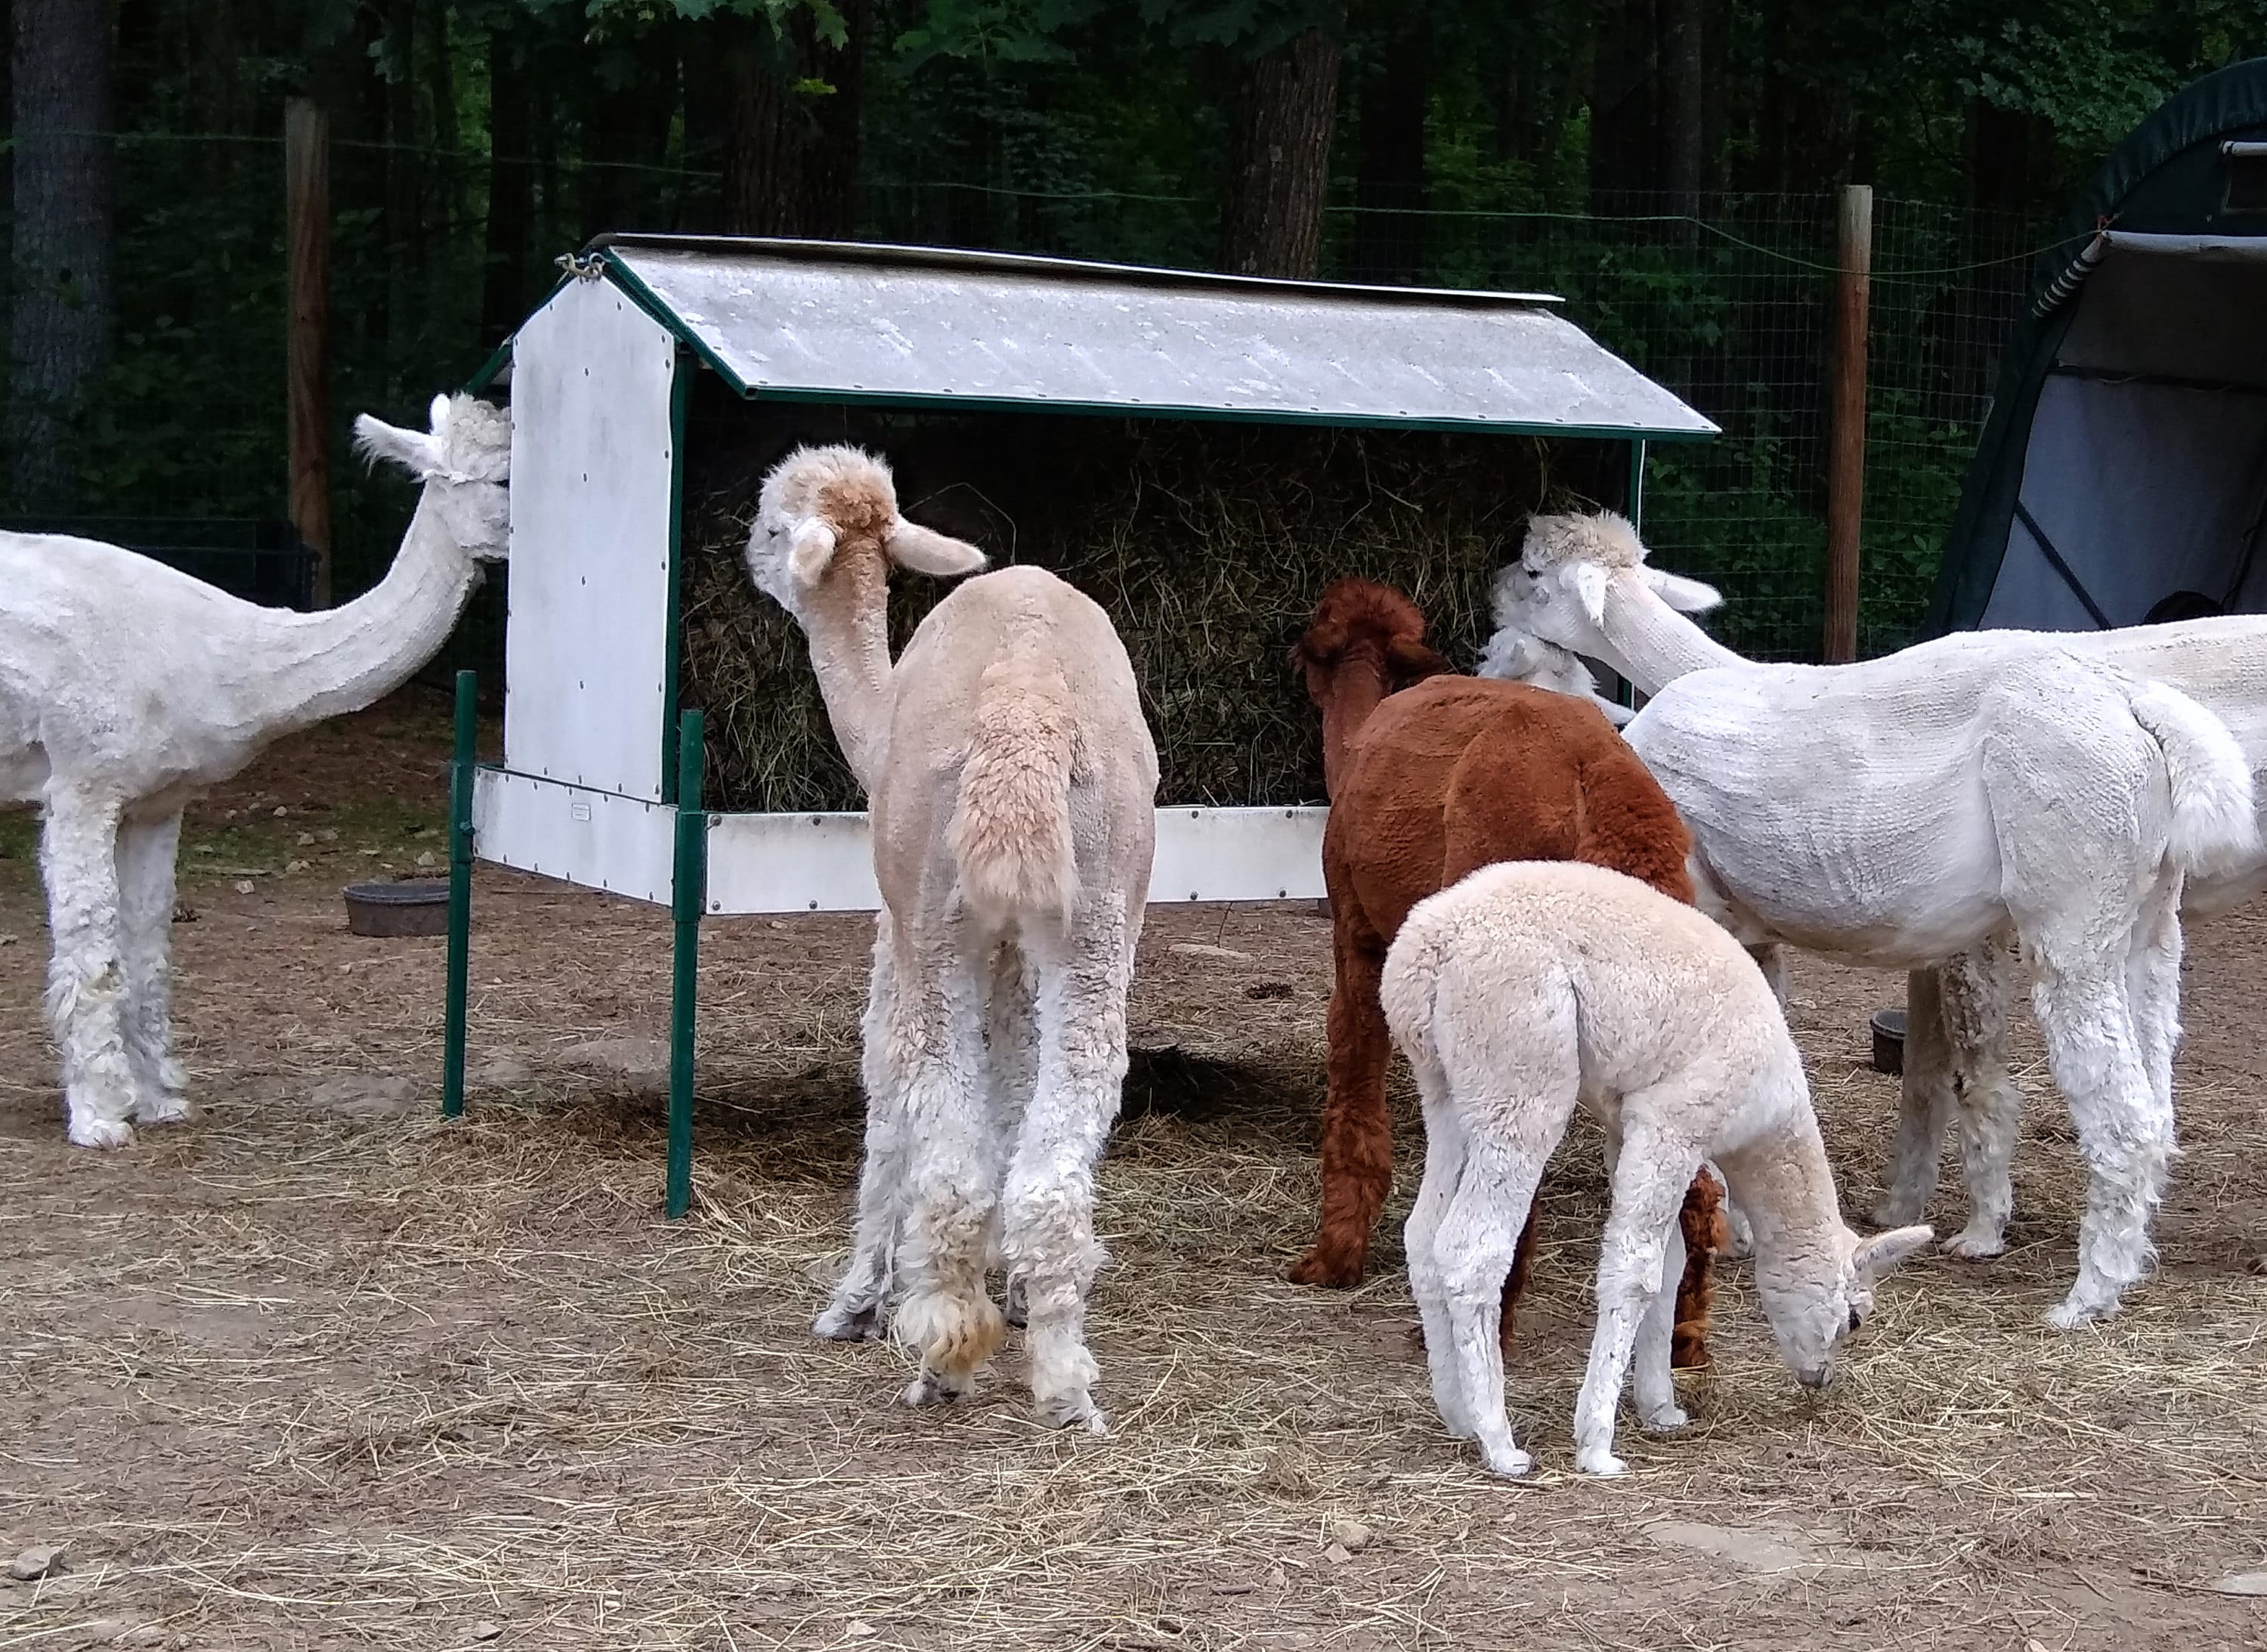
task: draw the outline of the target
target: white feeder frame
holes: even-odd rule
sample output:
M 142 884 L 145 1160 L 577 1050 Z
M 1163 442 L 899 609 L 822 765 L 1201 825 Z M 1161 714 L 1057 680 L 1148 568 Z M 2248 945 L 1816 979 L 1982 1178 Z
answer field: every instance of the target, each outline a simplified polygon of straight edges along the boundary
M 668 1214 L 687 1205 L 698 923 L 704 916 L 875 909 L 879 904 L 864 813 L 720 813 L 700 808 L 701 713 L 679 706 L 682 481 L 689 385 L 705 369 L 749 399 L 924 408 L 1006 409 L 1543 435 L 1626 443 L 1631 511 L 1639 510 L 1647 442 L 1708 438 L 1717 427 L 1566 321 L 1550 295 L 1378 288 L 1250 278 L 939 249 L 744 239 L 612 235 L 561 261 L 569 273 L 474 379 L 474 390 L 509 381 L 512 431 L 503 762 L 476 767 L 470 746 L 469 672 L 460 679 L 444 1112 L 461 1112 L 470 865 L 476 857 L 676 911 Z M 1159 808 L 1151 901 L 1257 901 L 1321 897 L 1322 807 L 1197 807 L 1167 802 Z

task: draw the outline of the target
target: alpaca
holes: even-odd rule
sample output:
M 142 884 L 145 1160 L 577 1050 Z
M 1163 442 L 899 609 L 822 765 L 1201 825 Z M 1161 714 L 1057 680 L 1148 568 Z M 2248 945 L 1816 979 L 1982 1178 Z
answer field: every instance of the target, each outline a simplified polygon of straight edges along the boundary
M 890 1329 L 921 1362 L 903 1400 L 916 1406 L 963 1397 L 1003 1334 L 1003 1315 L 985 1292 L 995 1246 L 1025 1313 L 1030 1384 L 1038 1413 L 1053 1426 L 1108 1429 L 1090 1391 L 1099 1374 L 1082 1335 L 1086 1296 L 1105 1255 L 1093 1231 L 1094 1169 L 1118 1109 L 1127 1060 L 1126 1005 L 1151 871 L 1158 764 L 1126 652 L 1101 608 L 1049 572 L 1012 566 L 958 585 L 925 618 L 894 666 L 888 656 L 885 597 L 890 566 L 952 576 L 983 568 L 982 552 L 901 518 L 889 467 L 856 448 L 825 447 L 794 452 L 766 478 L 746 554 L 753 581 L 803 627 L 823 700 L 849 767 L 868 795 L 881 900 L 864 1038 L 868 1121 L 850 1261 L 813 1331 L 849 1340 L 877 1334 L 894 1281 L 903 1292 Z
M 1955 1120 L 1963 1149 L 1970 1220 L 1948 1246 L 1958 1256 L 1985 1259 L 2005 1251 L 2004 1226 L 2012 1210 L 2012 1158 L 2020 1120 L 2021 1096 L 2007 1070 L 2006 1035 L 2014 999 L 2013 952 L 1999 937 L 1935 968 L 1914 971 L 1908 981 L 1908 1028 L 1898 1129 L 1884 1194 L 1874 1208 L 1875 1220 L 1893 1224 L 1925 1212 L 1935 1188 L 1941 1143 Z M 2199 613 L 2210 605 L 2185 591 L 2161 603 L 2143 627 L 2068 635 L 1999 631 L 1971 634 L 1972 645 L 2026 650 L 2043 645 L 2065 646 L 2183 693 L 2223 721 L 2241 746 L 2255 778 L 2254 804 L 2267 804 L 2267 616 L 2245 615 L 2163 624 L 2160 614 Z M 2189 876 L 2180 900 L 2183 920 L 2219 916 L 2267 890 L 2267 820 L 2256 847 L 2251 855 Z M 2179 1034 L 2176 1026 L 2165 1044 L 2168 1060 Z
M 1756 1229 L 1756 1289 L 1786 1363 L 1806 1387 L 1830 1380 L 1836 1347 L 1868 1313 L 1879 1274 L 1931 1240 L 1924 1226 L 1861 1239 L 1844 1224 L 1800 1058 L 1770 984 L 1737 942 L 1698 912 L 1620 872 L 1588 864 L 1528 863 L 1489 866 L 1416 906 L 1390 951 L 1381 982 L 1385 1017 L 1416 1074 L 1428 1134 L 1426 1172 L 1406 1229 L 1411 1283 L 1423 1315 L 1436 1405 L 1453 1435 L 1475 1439 L 1491 1472 L 1517 1477 L 1532 1466 L 1509 1429 L 1494 1315 L 1500 1285 L 1546 1162 L 1579 1104 L 1596 1116 L 1607 1134 L 1611 1194 L 1596 1285 L 1600 1314 L 1574 1421 L 1580 1470 L 1601 1476 L 1625 1472 L 1612 1450 L 1616 1408 L 1628 1375 L 1642 1425 L 1658 1430 L 1684 1426 L 1669 1370 L 1673 1287 L 1683 1261 L 1676 1200 L 1705 1158 L 1720 1164 Z
M 1779 948 L 1790 943 L 1873 966 L 1919 970 L 2014 936 L 2036 966 L 2034 1005 L 2090 1172 L 2076 1281 L 2048 1321 L 2065 1329 L 2109 1316 L 2152 1259 L 2148 1227 L 2175 1146 L 2170 1064 L 2177 1031 L 2179 907 L 2184 877 L 2244 865 L 2259 852 L 2250 768 L 2227 727 L 2188 696 L 2056 639 L 1949 635 L 1877 660 L 1837 666 L 1767 665 L 1741 660 L 1684 617 L 1719 600 L 1709 588 L 1649 567 L 1627 522 L 1607 515 L 1535 518 L 1522 558 L 1498 583 L 1498 619 L 1529 636 L 1605 662 L 1654 695 L 1625 732 L 1693 830 L 1700 905 L 1779 971 Z M 1995 1232 L 2005 1209 L 1977 1212 Z
M 1329 1090 L 1322 1134 L 1323 1199 L 1317 1240 L 1289 1274 L 1296 1283 L 1350 1286 L 1363 1277 L 1371 1231 L 1391 1184 L 1390 1116 L 1383 1099 L 1388 1041 L 1376 983 L 1385 951 L 1413 904 L 1479 865 L 1509 858 L 1582 858 L 1630 870 L 1679 899 L 1690 899 L 1685 830 L 1640 765 L 1596 718 L 1533 689 L 1446 675 L 1446 662 L 1424 642 L 1424 618 L 1400 591 L 1361 579 L 1341 579 L 1328 588 L 1291 657 L 1324 717 L 1325 782 L 1332 798 L 1323 853 L 1333 925 L 1335 980 L 1327 1026 Z M 1711 1254 L 1720 1247 L 1713 1179 L 1696 1176 L 1685 1208 L 1694 1265 L 1679 1294 L 1678 1363 L 1705 1365 Z M 1532 1265 L 1531 1231 L 1522 1236 L 1502 1304 L 1505 1337 Z
M 232 776 L 281 737 L 371 703 L 408 679 L 444 642 L 486 562 L 505 555 L 510 428 L 505 413 L 466 396 L 436 398 L 429 435 L 394 429 L 364 415 L 356 427 L 364 453 L 393 459 L 425 481 L 421 498 L 388 576 L 364 597 L 330 611 L 305 613 L 256 606 L 132 551 L 70 537 L 0 533 L 0 800 L 41 805 L 41 859 L 54 942 L 45 1007 L 60 1059 L 70 1142 L 99 1149 L 128 1144 L 136 1123 L 156 1126 L 192 1117 L 182 1069 L 173 1055 L 168 961 L 178 845 L 186 803 L 205 788 Z

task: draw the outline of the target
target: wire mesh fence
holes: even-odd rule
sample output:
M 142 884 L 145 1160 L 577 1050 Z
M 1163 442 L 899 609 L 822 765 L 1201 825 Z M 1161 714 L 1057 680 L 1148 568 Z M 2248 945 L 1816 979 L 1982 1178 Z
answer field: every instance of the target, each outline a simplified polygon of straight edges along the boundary
M 1835 255 L 1831 196 L 1720 195 L 1679 212 L 1647 195 L 1588 202 L 1583 211 L 1330 210 L 1323 273 L 1350 279 L 1546 290 L 1563 296 L 1569 318 L 1718 422 L 1720 440 L 1654 450 L 1646 498 L 1647 538 L 1663 564 L 1720 584 L 1728 602 L 1711 624 L 1731 646 L 1760 657 L 1814 658 L 1820 650 L 1825 534 L 1824 412 Z M 115 359 L 78 411 L 79 509 L 102 514 L 275 518 L 285 501 L 282 158 L 278 140 L 142 134 L 120 136 Z M 701 229 L 713 222 L 719 182 L 714 173 L 338 143 L 332 152 L 336 589 L 348 595 L 381 574 L 407 506 L 407 486 L 346 461 L 346 426 L 356 411 L 412 420 L 432 393 L 465 381 L 500 327 L 537 300 L 555 274 L 549 262 L 599 228 Z M 1876 203 L 1860 648 L 1870 654 L 1901 645 L 1921 618 L 2009 325 L 2046 236 L 2035 222 L 1886 199 Z M 874 184 L 863 193 L 863 237 L 1202 268 L 1212 261 L 1213 204 L 1191 198 Z M 499 607 L 491 595 L 443 664 L 494 650 Z M 11 489 L 0 514 L 26 512 Z

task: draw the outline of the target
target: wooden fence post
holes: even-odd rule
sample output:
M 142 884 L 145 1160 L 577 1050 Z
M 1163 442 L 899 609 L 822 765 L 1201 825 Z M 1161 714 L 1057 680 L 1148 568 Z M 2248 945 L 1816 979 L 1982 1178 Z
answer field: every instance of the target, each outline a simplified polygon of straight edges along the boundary
M 327 114 L 311 99 L 295 99 L 287 102 L 284 143 L 287 253 L 287 438 L 290 516 L 301 540 L 317 554 L 314 605 L 326 608 L 334 601 L 329 452 L 331 416 L 328 355 L 330 218 Z
M 1872 189 L 1867 185 L 1849 185 L 1840 191 L 1836 314 L 1829 408 L 1828 542 L 1822 657 L 1830 664 L 1856 658 L 1867 429 L 1867 364 L 1872 230 Z

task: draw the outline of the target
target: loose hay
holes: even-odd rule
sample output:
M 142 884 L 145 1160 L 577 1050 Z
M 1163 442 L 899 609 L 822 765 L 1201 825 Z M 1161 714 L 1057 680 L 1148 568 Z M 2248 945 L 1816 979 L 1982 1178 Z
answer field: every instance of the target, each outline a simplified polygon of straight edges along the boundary
M 1034 562 L 1055 570 L 1104 605 L 1127 644 L 1160 752 L 1163 801 L 1220 805 L 1321 801 L 1319 728 L 1286 655 L 1330 580 L 1354 573 L 1406 588 L 1428 614 L 1436 647 L 1468 662 L 1486 636 L 1488 582 L 1515 553 L 1529 513 L 1586 503 L 1618 481 L 1626 455 L 1618 445 L 1518 437 L 1008 414 L 948 415 L 797 410 L 713 395 L 695 407 L 688 447 L 684 697 L 707 712 L 715 807 L 788 811 L 862 806 L 825 722 L 801 633 L 751 585 L 740 560 L 760 475 L 797 440 L 855 440 L 891 460 L 906 515 L 979 544 L 999 562 Z M 892 649 L 899 648 L 945 587 L 904 576 L 891 595 Z

